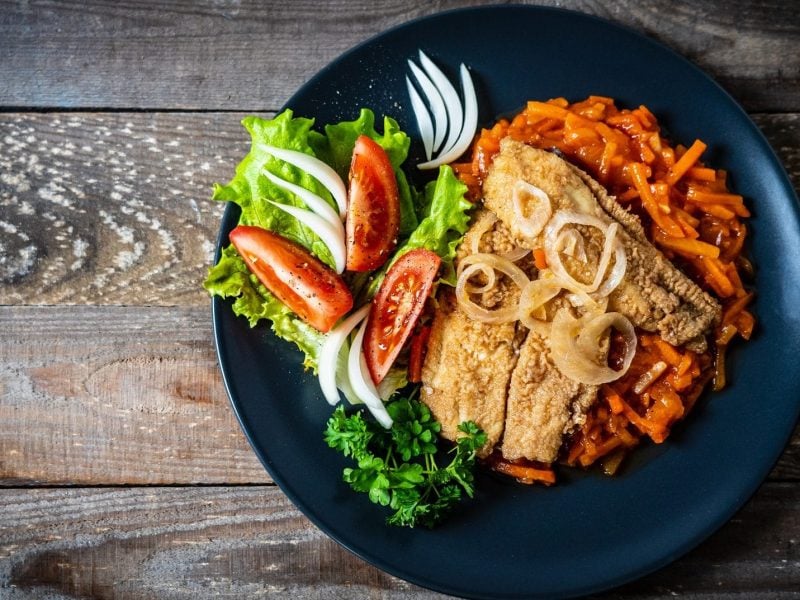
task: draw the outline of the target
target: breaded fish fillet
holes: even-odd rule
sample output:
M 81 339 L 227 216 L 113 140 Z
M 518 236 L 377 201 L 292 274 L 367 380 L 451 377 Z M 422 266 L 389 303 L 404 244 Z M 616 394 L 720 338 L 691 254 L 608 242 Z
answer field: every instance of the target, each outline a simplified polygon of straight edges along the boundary
M 543 233 L 535 239 L 525 239 L 516 225 L 511 199 L 511 191 L 518 180 L 522 179 L 540 188 L 549 195 L 554 211 L 564 209 L 595 216 L 608 223 L 615 219 L 622 225 L 618 235 L 626 251 L 627 267 L 623 281 L 609 298 L 609 309 L 623 314 L 637 327 L 657 333 L 669 343 L 678 346 L 691 342 L 697 349 L 705 344 L 704 335 L 720 320 L 720 305 L 669 262 L 646 238 L 638 218 L 624 209 L 593 179 L 554 154 L 505 137 L 501 142 L 499 155 L 495 158 L 483 188 L 485 206 L 496 214 L 511 230 L 521 245 L 532 248 L 542 248 Z
M 597 398 L 598 386 L 582 384 L 572 380 L 561 373 L 551 360 L 548 339 L 535 331 L 530 331 L 523 342 L 509 385 L 504 435 L 502 441 L 502 455 L 509 460 L 524 458 L 549 463 L 557 458 L 564 434 L 571 432 L 575 427 L 583 422 L 585 413 Z
M 426 403 L 442 426 L 442 436 L 453 441 L 458 437 L 457 427 L 462 421 L 473 420 L 486 432 L 489 441 L 481 454 L 486 455 L 499 441 L 504 429 L 508 383 L 515 363 L 520 340 L 516 336 L 516 323 L 498 325 L 486 324 L 470 318 L 458 307 L 452 289 L 442 289 L 438 297 L 439 306 L 434 319 L 422 373 L 421 400 Z M 481 252 L 505 252 L 514 247 L 508 231 L 489 211 L 479 211 L 462 244 L 462 257 L 472 247 L 473 239 L 483 231 L 478 247 Z M 480 302 L 487 308 L 499 308 L 517 302 L 518 290 L 512 285 L 500 286 L 491 293 L 486 293 Z M 493 222 L 487 231 L 486 224 Z

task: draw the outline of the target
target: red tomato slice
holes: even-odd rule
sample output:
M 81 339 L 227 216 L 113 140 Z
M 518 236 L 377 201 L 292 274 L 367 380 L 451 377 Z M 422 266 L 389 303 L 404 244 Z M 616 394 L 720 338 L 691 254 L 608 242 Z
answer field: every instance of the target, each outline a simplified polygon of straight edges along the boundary
M 257 227 L 240 225 L 230 232 L 229 238 L 250 269 L 263 285 L 302 319 L 323 333 L 329 331 L 338 320 L 353 307 L 353 298 L 347 286 L 339 276 L 303 247 L 273 232 Z
M 400 220 L 399 196 L 396 179 L 389 158 L 381 146 L 365 135 L 360 135 L 356 141 L 349 174 L 349 197 L 346 224 L 347 259 L 346 268 L 351 271 L 370 271 L 382 266 L 396 246 Z
M 363 344 L 367 365 L 373 380 L 376 385 L 383 380 L 412 331 L 421 313 L 439 269 L 441 260 L 437 254 L 429 250 L 421 248 L 410 251 L 399 258 L 389 270 L 372 303 L 369 315 Z

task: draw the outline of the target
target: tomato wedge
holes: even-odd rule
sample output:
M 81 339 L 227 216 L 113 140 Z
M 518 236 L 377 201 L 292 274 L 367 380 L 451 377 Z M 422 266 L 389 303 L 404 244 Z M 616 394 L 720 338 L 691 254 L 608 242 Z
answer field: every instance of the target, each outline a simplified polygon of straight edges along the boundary
M 347 253 L 346 268 L 351 271 L 369 271 L 384 265 L 396 245 L 400 221 L 399 195 L 396 178 L 387 154 L 380 145 L 365 135 L 360 135 L 356 141 L 349 174 L 349 196 L 346 223 L 346 237 Z
M 373 380 L 376 385 L 383 380 L 412 331 L 429 295 L 441 263 L 440 256 L 429 250 L 421 248 L 410 251 L 403 255 L 392 265 L 373 300 L 368 318 L 363 345 L 367 365 Z
M 322 332 L 328 332 L 338 320 L 353 307 L 353 297 L 347 286 L 339 276 L 303 247 L 273 232 L 257 227 L 239 225 L 229 233 L 230 240 L 251 271 L 263 285 L 302 319 Z

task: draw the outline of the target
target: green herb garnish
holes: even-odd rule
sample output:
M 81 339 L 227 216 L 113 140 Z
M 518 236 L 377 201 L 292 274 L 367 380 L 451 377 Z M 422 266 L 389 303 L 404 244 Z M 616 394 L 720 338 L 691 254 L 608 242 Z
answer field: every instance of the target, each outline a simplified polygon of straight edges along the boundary
M 477 451 L 486 443 L 486 435 L 473 421 L 467 421 L 458 426 L 463 434 L 448 453 L 439 453 L 439 461 L 448 462 L 443 467 L 437 462 L 439 425 L 433 418 L 427 406 L 412 397 L 388 401 L 386 408 L 394 424 L 388 431 L 370 419 L 365 419 L 362 410 L 347 416 L 341 404 L 328 421 L 324 437 L 328 445 L 357 462 L 357 467 L 344 469 L 343 478 L 355 491 L 367 493 L 371 502 L 393 509 L 386 522 L 392 525 L 413 527 L 421 525 L 431 528 L 440 522 L 458 503 L 464 494 L 471 498 L 474 493 L 474 469 Z

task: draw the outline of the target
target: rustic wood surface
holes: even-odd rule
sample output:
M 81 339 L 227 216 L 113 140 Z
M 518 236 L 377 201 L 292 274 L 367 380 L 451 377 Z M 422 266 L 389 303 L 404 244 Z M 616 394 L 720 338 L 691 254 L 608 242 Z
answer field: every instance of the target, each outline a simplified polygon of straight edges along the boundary
M 184 0 L 163 7 L 153 2 L 117 3 L 100 0 L 64 3 L 42 2 L 4 2 L 0 2 L 0 49 L 9 48 L 0 64 L 0 81 L 6 81 L 0 93 L 0 103 L 11 106 L 267 110 L 278 108 L 307 78 L 344 51 L 383 30 L 420 16 L 476 3 L 459 0 L 441 0 L 436 2 L 396 0 L 334 0 L 324 3 L 313 0 L 262 3 L 219 0 L 200 3 Z M 716 78 L 750 110 L 795 111 L 800 93 L 800 54 L 796 50 L 800 22 L 791 2 L 739 0 L 624 0 L 613 2 L 590 0 L 549 0 L 538 4 L 570 8 L 614 20 L 651 35 L 690 58 Z M 253 77 L 253 73 L 269 73 L 268 77 Z
M 339 547 L 307 521 L 272 483 L 249 448 L 228 405 L 213 350 L 208 299 L 199 287 L 211 257 L 222 207 L 207 199 L 211 183 L 226 180 L 248 144 L 238 123 L 247 111 L 269 115 L 316 70 L 356 43 L 405 20 L 472 2 L 333 1 L 253 4 L 239 1 L 114 3 L 94 2 L 0 2 L 0 598 L 202 598 L 206 597 L 433 598 L 442 597 L 387 575 Z M 800 176 L 800 12 L 779 1 L 692 1 L 544 2 L 609 18 L 659 39 L 708 71 L 749 110 L 799 188 Z M 608 598 L 799 598 L 800 589 L 800 431 L 796 435 L 761 490 L 732 521 L 700 547 L 667 568 L 601 597 Z

